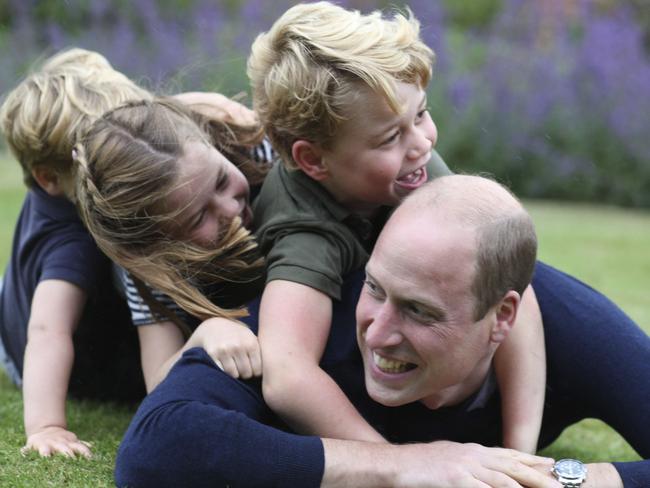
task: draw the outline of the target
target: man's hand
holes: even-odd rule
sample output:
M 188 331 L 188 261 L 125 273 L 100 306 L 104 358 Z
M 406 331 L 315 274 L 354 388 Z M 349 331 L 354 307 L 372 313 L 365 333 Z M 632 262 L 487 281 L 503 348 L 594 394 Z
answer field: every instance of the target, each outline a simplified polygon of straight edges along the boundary
M 204 321 L 196 330 L 188 341 L 187 347 L 202 347 L 222 370 L 234 378 L 248 379 L 262 374 L 262 363 L 260 346 L 254 333 L 243 324 L 231 320 L 220 318 L 213 318 Z
M 20 450 L 22 455 L 31 450 L 37 451 L 41 456 L 48 457 L 54 454 L 58 453 L 68 457 L 82 456 L 86 458 L 91 458 L 91 444 L 85 441 L 79 440 L 76 434 L 58 426 L 50 426 L 37 431 L 30 435 L 27 439 L 26 445 Z
M 325 451 L 325 471 L 322 483 L 322 488 L 334 488 L 350 486 L 365 487 L 389 486 L 399 488 L 424 488 L 428 487 L 445 488 L 485 488 L 489 487 L 508 488 L 562 488 L 549 471 L 554 460 L 503 448 L 489 448 L 476 444 L 462 444 L 445 441 L 439 441 L 427 444 L 387 445 L 323 439 Z
M 427 450 L 426 454 L 417 454 L 424 464 L 421 468 L 408 469 L 401 472 L 398 486 L 409 487 L 425 487 L 429 486 L 444 487 L 518 487 L 561 488 L 560 484 L 549 474 L 554 460 L 512 450 L 500 448 L 490 448 L 477 444 L 462 444 L 445 441 L 439 441 L 423 446 L 401 446 L 418 449 L 421 447 Z

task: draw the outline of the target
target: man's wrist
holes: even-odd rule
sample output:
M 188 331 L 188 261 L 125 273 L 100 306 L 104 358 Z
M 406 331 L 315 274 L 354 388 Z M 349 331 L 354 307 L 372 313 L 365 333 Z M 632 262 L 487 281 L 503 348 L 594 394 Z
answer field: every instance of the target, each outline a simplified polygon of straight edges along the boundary
M 581 488 L 623 488 L 624 486 L 622 479 L 613 464 L 609 463 L 593 463 L 591 464 L 587 464 L 588 476 Z

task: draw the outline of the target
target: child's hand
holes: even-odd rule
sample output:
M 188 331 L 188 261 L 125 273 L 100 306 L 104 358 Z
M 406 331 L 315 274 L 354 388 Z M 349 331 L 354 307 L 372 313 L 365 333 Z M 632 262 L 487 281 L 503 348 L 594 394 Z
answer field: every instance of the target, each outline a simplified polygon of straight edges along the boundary
M 222 370 L 234 378 L 248 379 L 262 374 L 261 352 L 257 338 L 253 332 L 241 323 L 221 318 L 212 318 L 203 322 L 195 332 L 190 340 L 195 346 L 203 347 Z
M 51 426 L 35 432 L 28 437 L 26 444 L 21 450 L 21 454 L 25 454 L 29 450 L 37 451 L 41 456 L 48 457 L 54 454 L 59 453 L 69 457 L 74 457 L 78 455 L 88 458 L 92 457 L 90 449 L 91 444 L 85 441 L 79 440 L 76 434 L 58 426 Z

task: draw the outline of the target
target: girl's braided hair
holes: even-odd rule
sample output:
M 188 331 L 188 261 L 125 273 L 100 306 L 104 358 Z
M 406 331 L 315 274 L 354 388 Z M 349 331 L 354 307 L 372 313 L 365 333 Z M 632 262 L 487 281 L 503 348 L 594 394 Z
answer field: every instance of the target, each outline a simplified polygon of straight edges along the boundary
M 228 310 L 215 305 L 200 290 L 203 285 L 221 282 L 243 282 L 259 275 L 263 264 L 252 238 L 238 218 L 225 230 L 216 249 L 207 249 L 169 235 L 168 229 L 182 209 L 168 209 L 163 201 L 175 188 L 178 160 L 183 154 L 183 145 L 189 141 L 211 144 L 242 169 L 249 179 L 261 178 L 249 164 L 247 146 L 251 146 L 259 139 L 259 128 L 237 127 L 202 117 L 169 98 L 152 101 L 129 102 L 107 113 L 93 123 L 79 139 L 73 150 L 75 163 L 77 203 L 81 217 L 100 248 L 108 257 L 131 273 L 135 278 L 166 294 L 188 313 L 203 320 L 212 317 L 238 318 L 247 315 L 244 308 Z M 180 325 L 178 317 L 165 317 Z

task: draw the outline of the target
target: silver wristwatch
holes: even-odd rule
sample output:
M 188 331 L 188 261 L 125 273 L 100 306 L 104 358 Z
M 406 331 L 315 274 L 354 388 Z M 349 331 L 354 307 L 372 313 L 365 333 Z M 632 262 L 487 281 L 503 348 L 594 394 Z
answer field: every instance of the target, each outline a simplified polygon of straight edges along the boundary
M 551 471 L 558 481 L 566 488 L 580 488 L 582 484 L 586 479 L 587 473 L 587 468 L 582 462 L 572 459 L 562 459 L 555 462 Z

